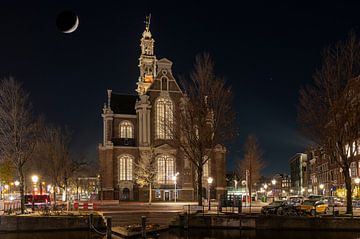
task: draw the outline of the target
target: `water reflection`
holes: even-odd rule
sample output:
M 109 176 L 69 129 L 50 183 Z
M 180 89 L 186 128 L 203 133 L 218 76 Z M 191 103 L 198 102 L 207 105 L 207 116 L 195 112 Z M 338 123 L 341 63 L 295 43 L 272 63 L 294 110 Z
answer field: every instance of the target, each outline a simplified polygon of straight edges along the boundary
M 52 232 L 43 232 L 11 233 L 0 233 L 0 238 L 3 239 L 99 239 L 104 237 L 102 237 L 97 234 L 86 231 L 54 231 Z
M 246 239 L 317 239 L 356 239 L 360 238 L 360 232 L 341 232 L 319 231 L 286 231 L 264 230 L 255 231 L 253 230 L 218 229 L 217 230 L 195 229 L 186 230 L 181 229 L 171 229 L 167 231 L 162 231 L 158 237 L 154 237 L 152 238 L 167 239 L 215 239 L 220 238 L 233 239 L 237 238 Z M 3 239 L 75 239 L 103 239 L 104 237 L 97 234 L 86 231 L 57 231 L 55 232 L 45 232 L 23 233 L 0 233 L 0 238 Z M 151 236 L 147 237 L 151 239 Z
M 240 230 L 228 229 L 214 230 L 194 229 L 188 230 L 174 229 L 169 230 L 169 231 L 161 233 L 159 238 L 162 239 L 211 239 L 215 238 L 238 239 L 238 238 L 245 239 L 307 239 L 317 239 L 321 238 L 332 239 L 356 239 L 360 238 L 360 232 L 342 232 L 320 231 L 286 231 L 264 230 Z

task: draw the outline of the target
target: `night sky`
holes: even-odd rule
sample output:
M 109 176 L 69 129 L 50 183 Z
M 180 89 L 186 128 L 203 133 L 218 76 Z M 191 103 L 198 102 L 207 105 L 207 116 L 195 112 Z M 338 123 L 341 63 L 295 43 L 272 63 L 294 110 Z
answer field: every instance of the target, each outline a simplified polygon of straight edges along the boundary
M 185 75 L 191 70 L 195 55 L 202 52 L 209 52 L 215 61 L 217 73 L 233 87 L 240 131 L 240 136 L 229 148 L 227 167 L 231 171 L 237 160 L 242 157 L 244 140 L 250 132 L 256 135 L 263 150 L 266 166 L 263 174 L 289 173 L 288 161 L 292 155 L 303 150 L 309 141 L 299 133 L 296 118 L 296 109 L 299 87 L 311 82 L 313 73 L 320 64 L 323 47 L 345 38 L 351 28 L 360 34 L 358 27 L 360 23 L 359 11 L 360 3 L 341 1 L 319 1 L 307 4 L 302 1 L 295 2 L 270 3 L 258 1 L 219 1 L 212 3 L 208 1 L 162 1 L 61 1 L 0 1 L 0 77 L 12 76 L 21 81 L 29 92 L 36 113 L 45 115 L 49 122 L 71 128 L 73 132 L 73 150 L 93 161 L 97 160 L 97 146 L 101 142 L 102 128 L 101 110 L 106 98 L 106 88 L 116 92 L 134 94 L 139 73 L 138 69 L 139 45 L 146 15 L 152 13 L 150 29 L 155 40 L 155 53 L 158 59 L 165 57 L 173 61 L 173 76 Z M 56 16 L 66 8 L 77 13 L 80 20 L 79 28 L 71 34 L 63 34 L 56 28 Z

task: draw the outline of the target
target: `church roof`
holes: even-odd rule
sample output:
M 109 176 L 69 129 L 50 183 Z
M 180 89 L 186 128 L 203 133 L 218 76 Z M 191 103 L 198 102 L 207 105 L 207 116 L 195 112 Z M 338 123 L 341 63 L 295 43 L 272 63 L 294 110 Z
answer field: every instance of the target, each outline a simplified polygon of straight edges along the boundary
M 111 100 L 110 107 L 112 111 L 116 114 L 129 114 L 136 115 L 135 105 L 138 98 L 138 96 L 136 95 L 130 95 L 115 93 L 111 93 Z

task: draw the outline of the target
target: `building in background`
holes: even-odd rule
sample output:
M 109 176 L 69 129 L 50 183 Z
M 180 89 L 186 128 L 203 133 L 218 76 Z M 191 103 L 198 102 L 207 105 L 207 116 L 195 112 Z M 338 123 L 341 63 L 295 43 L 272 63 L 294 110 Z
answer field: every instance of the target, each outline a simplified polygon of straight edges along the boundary
M 331 159 L 328 155 L 325 154 L 321 148 L 315 148 L 308 150 L 307 154 L 309 159 L 308 164 L 309 173 L 308 186 L 308 193 L 312 194 L 345 197 L 346 194 L 344 177 L 342 169 L 335 160 Z M 354 186 L 354 192 L 352 192 L 355 197 L 359 188 L 359 173 L 360 167 L 359 165 L 360 155 L 358 152 L 354 160 L 350 165 L 350 175 L 352 179 L 352 183 Z
M 289 161 L 290 168 L 291 182 L 291 193 L 295 195 L 304 195 L 307 190 L 308 181 L 307 174 L 308 176 L 307 169 L 307 154 L 303 153 L 296 153 Z

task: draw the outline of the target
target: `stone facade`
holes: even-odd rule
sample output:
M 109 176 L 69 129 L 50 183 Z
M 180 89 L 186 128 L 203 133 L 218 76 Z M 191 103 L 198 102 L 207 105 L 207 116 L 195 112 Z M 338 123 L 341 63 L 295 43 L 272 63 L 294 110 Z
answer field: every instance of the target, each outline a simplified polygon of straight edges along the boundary
M 173 201 L 175 196 L 175 181 L 176 183 L 177 201 L 195 201 L 196 186 L 194 169 L 190 161 L 185 158 L 180 150 L 174 147 L 169 136 L 159 118 L 170 121 L 175 117 L 168 112 L 176 112 L 175 108 L 180 105 L 183 94 L 172 73 L 172 62 L 165 58 L 158 60 L 154 54 L 154 42 L 149 27 L 148 21 L 140 42 L 141 52 L 139 60 L 139 68 L 140 74 L 135 95 L 127 95 L 115 93 L 109 89 L 107 93 L 107 102 L 104 106 L 102 114 L 103 122 L 103 141 L 99 146 L 99 154 L 101 182 L 101 192 L 103 199 L 134 200 L 147 201 L 149 196 L 149 190 L 147 186 L 141 187 L 135 182 L 134 171 L 136 170 L 135 165 L 146 152 L 154 151 L 156 158 L 157 176 L 158 182 L 152 186 L 152 199 L 160 201 Z M 214 178 L 210 192 L 212 198 L 217 198 L 224 193 L 226 185 L 225 178 L 225 157 L 226 149 L 222 146 L 218 145 L 211 156 L 208 164 L 206 164 L 204 179 L 210 176 Z M 204 184 L 203 191 L 207 192 L 207 181 L 203 180 Z M 176 174 L 176 181 L 173 179 Z

